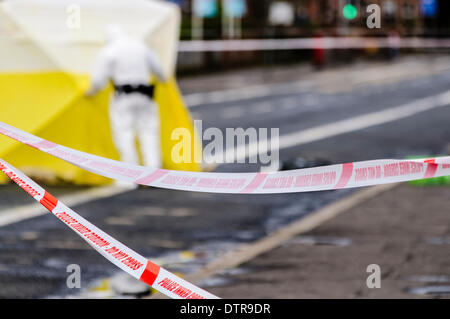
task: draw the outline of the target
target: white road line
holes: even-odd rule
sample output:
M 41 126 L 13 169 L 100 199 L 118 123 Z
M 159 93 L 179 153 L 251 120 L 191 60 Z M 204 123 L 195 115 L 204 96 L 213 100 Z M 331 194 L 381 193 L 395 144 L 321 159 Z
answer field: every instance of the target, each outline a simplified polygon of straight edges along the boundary
M 370 113 L 343 120 L 284 135 L 280 136 L 279 145 L 280 150 L 328 138 L 347 133 L 353 132 L 371 127 L 396 121 L 424 112 L 441 107 L 449 106 L 450 102 L 450 90 L 446 92 L 414 101 L 409 103 L 376 112 Z M 235 149 L 227 149 L 225 153 L 235 152 L 236 161 L 243 160 L 253 156 L 257 156 L 267 150 L 263 146 L 261 152 L 257 144 L 270 145 L 270 140 L 265 139 L 255 143 L 240 146 Z M 216 158 L 227 158 L 219 153 Z
M 308 81 L 301 81 L 297 82 L 294 82 L 274 84 L 265 84 L 249 86 L 242 88 L 233 89 L 209 92 L 188 94 L 184 96 L 184 99 L 189 108 L 193 108 L 202 105 L 207 105 L 230 102 L 235 102 L 247 99 L 251 99 L 271 96 L 275 94 L 281 95 L 284 94 L 289 94 L 298 93 L 312 86 L 312 83 Z
M 104 186 L 76 192 L 75 194 L 64 195 L 59 199 L 71 207 L 95 200 L 109 197 L 130 191 L 130 189 L 114 186 Z M 0 211 L 0 227 L 6 226 L 15 223 L 28 219 L 40 216 L 46 214 L 48 211 L 43 207 L 37 203 L 33 203 Z
M 374 126 L 399 120 L 427 111 L 441 107 L 449 106 L 450 102 L 450 90 L 438 95 L 428 97 L 395 107 L 380 111 L 354 117 L 329 124 L 322 125 L 309 129 L 296 132 L 281 136 L 279 142 L 279 150 L 284 149 L 356 131 Z M 69 206 L 75 206 L 98 199 L 109 197 L 130 191 L 130 189 L 113 186 L 106 186 L 97 188 L 90 189 L 73 194 L 62 196 L 60 200 L 64 202 Z M 4 210 L 0 214 L 0 227 L 45 214 L 46 210 L 39 205 L 32 204 Z M 237 156 L 237 160 L 244 160 L 249 157 L 259 155 L 260 151 L 257 142 L 249 145 L 243 145 L 232 150 L 228 149 L 226 153 L 234 151 Z M 269 140 L 260 140 L 259 143 L 269 143 Z M 216 158 L 224 158 L 218 154 Z
M 427 69 L 423 70 L 418 63 L 405 60 L 398 64 L 382 63 L 373 66 L 346 72 L 347 76 L 342 82 L 342 70 L 328 71 L 318 78 L 316 73 L 307 74 L 308 79 L 303 75 L 299 75 L 299 80 L 295 81 L 252 85 L 231 89 L 197 93 L 185 94 L 184 99 L 190 109 L 198 106 L 205 105 L 211 106 L 215 104 L 240 101 L 246 99 L 250 99 L 268 97 L 275 95 L 295 94 L 310 90 L 319 82 L 322 83 L 336 82 L 339 86 L 331 89 L 322 88 L 322 91 L 330 93 L 348 91 L 341 86 L 344 84 L 348 84 L 344 87 L 361 86 L 360 90 L 365 88 L 369 84 L 375 84 L 398 83 L 404 80 L 413 79 L 420 79 L 420 77 L 426 77 L 422 80 L 427 82 L 429 76 L 436 74 L 441 74 L 450 70 L 446 64 L 447 58 L 443 57 L 442 62 L 429 64 Z M 373 92 L 374 86 L 369 89 Z M 323 77 L 323 82 L 319 80 Z

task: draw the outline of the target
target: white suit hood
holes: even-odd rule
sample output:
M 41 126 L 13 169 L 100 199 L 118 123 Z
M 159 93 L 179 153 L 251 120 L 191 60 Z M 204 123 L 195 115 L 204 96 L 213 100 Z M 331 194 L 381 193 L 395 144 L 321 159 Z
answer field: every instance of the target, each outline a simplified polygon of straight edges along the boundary
M 106 29 L 106 35 L 107 43 L 110 44 L 116 41 L 120 41 L 121 40 L 126 39 L 126 34 L 123 28 L 119 25 L 109 25 Z
M 100 91 L 110 80 L 116 85 L 148 85 L 153 74 L 158 80 L 162 82 L 166 82 L 166 78 L 163 72 L 159 60 L 152 50 L 142 42 L 133 39 L 127 35 L 123 28 L 119 25 L 110 25 L 105 30 L 108 44 L 103 48 L 94 64 L 90 94 L 94 94 Z

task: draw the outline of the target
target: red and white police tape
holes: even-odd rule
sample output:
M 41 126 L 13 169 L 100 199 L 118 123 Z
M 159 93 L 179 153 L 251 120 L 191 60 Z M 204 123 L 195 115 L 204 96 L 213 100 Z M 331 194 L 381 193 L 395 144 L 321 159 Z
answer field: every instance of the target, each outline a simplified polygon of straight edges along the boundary
M 161 188 L 189 191 L 217 193 L 266 194 L 319 191 L 367 186 L 409 181 L 450 175 L 450 156 L 444 157 L 404 160 L 388 159 L 357 162 L 269 173 L 215 173 L 176 171 L 140 166 L 109 159 L 79 151 L 50 142 L 4 123 L 0 121 L 0 133 L 93 173 L 117 180 Z
M 101 230 L 79 215 L 54 197 L 24 174 L 6 162 L 0 159 L 0 170 L 4 173 L 31 196 L 45 207 L 54 215 L 74 231 L 98 252 L 111 262 L 132 276 L 151 286 L 155 289 L 169 297 L 177 299 L 217 299 L 218 297 L 182 279 L 150 261 L 145 258 Z

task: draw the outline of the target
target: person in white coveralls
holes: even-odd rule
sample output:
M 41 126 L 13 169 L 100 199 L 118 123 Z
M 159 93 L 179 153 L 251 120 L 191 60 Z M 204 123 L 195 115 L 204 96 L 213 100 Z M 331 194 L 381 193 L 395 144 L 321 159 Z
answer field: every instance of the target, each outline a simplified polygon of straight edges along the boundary
M 160 82 L 165 82 L 166 80 L 157 57 L 152 50 L 142 43 L 129 37 L 119 25 L 107 27 L 107 44 L 100 53 L 93 67 L 91 87 L 86 93 L 86 97 L 92 96 L 100 91 L 111 81 L 114 86 L 115 91 L 111 99 L 109 111 L 114 143 L 120 154 L 122 161 L 138 165 L 138 156 L 135 144 L 136 135 L 140 142 L 144 165 L 157 168 L 161 167 L 161 162 L 159 128 L 159 117 L 156 103 L 153 100 L 154 86 L 149 84 L 151 78 L 154 74 Z

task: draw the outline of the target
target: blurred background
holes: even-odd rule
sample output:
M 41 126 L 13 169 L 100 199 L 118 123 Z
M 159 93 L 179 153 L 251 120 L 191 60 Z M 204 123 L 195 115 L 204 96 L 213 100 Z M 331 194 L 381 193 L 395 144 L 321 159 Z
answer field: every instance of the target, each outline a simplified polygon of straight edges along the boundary
M 444 38 L 450 35 L 450 23 L 448 17 L 450 6 L 448 2 L 443 0 L 360 0 L 288 0 L 284 1 L 262 0 L 185 0 L 173 0 L 180 6 L 182 13 L 181 40 L 258 39 L 278 39 L 345 36 L 386 38 L 394 32 L 401 37 Z M 181 53 L 178 66 L 179 72 L 198 71 L 198 68 L 226 68 L 246 65 L 282 63 L 290 63 L 308 60 L 312 54 L 311 50 L 289 50 L 277 51 L 264 50 L 262 51 L 234 52 Z M 326 51 L 326 61 L 330 63 L 347 62 L 361 57 L 374 59 L 388 56 L 387 48 L 378 48 L 376 42 L 368 43 L 364 49 L 346 51 L 331 49 Z M 381 9 L 381 28 L 370 29 L 365 25 L 369 14 L 365 9 L 371 4 L 377 4 Z M 414 50 L 407 50 L 407 52 L 420 52 L 425 49 L 419 47 Z M 427 51 L 437 51 L 443 48 L 433 48 Z

